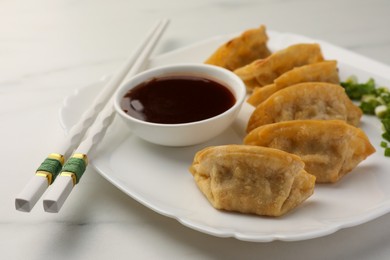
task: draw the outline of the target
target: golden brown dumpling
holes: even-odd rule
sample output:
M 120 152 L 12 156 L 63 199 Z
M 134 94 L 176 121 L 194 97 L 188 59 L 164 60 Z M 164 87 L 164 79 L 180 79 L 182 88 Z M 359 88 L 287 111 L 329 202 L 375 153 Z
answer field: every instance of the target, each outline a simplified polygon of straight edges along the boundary
M 363 131 L 340 120 L 296 120 L 271 124 L 262 126 L 255 129 L 248 134 L 243 142 L 248 145 L 256 145 L 274 148 L 298 155 L 305 162 L 305 171 L 316 176 L 316 182 L 324 183 L 334 183 L 357 166 L 362 161 L 371 154 L 375 152 L 375 148 L 371 144 L 369 140 Z
M 284 73 L 296 67 L 319 62 L 324 60 L 319 44 L 295 44 L 273 53 L 273 54 L 266 58 L 257 60 L 249 64 L 234 71 L 244 82 L 248 90 L 252 90 L 256 87 L 261 87 L 273 83 L 273 81 Z
M 196 154 L 192 165 L 190 171 L 194 177 L 197 185 L 214 207 L 218 209 L 271 216 L 279 216 L 284 214 L 296 207 L 313 194 L 315 182 L 315 177 L 307 173 L 304 169 L 304 164 L 298 156 L 275 149 L 263 147 L 240 145 L 225 145 L 205 148 Z
M 249 120 L 247 127 L 247 132 L 249 132 L 257 127 L 268 124 L 284 121 L 304 119 L 324 119 L 328 120 L 333 119 L 343 120 L 355 126 L 358 126 L 363 112 L 356 106 L 352 102 L 346 94 L 344 88 L 336 84 L 316 82 L 309 82 L 296 84 L 280 90 L 275 93 L 256 107 Z
M 257 59 L 265 58 L 271 54 L 267 46 L 268 37 L 266 33 L 266 27 L 262 25 L 258 28 L 245 31 L 240 36 L 233 39 L 218 48 L 205 62 L 205 63 L 223 67 L 232 71 L 249 63 Z
M 327 82 L 337 84 L 339 84 L 339 78 L 337 66 L 337 61 L 326 61 L 310 64 L 295 68 L 291 70 L 286 72 L 274 80 L 273 84 L 270 84 L 263 87 L 256 87 L 251 95 L 247 101 L 254 106 L 258 105 L 265 100 L 274 93 L 284 88 L 298 83 L 309 82 Z

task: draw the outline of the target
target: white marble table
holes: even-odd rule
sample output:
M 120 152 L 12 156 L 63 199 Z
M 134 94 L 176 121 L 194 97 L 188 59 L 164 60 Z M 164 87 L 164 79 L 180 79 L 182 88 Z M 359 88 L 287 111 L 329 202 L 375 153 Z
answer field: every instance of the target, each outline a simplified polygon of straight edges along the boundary
M 156 19 L 166 17 L 171 18 L 171 23 L 156 53 L 163 53 L 216 35 L 237 32 L 263 24 L 275 31 L 296 33 L 324 40 L 390 65 L 390 0 L 332 0 L 324 1 L 284 0 L 274 1 L 266 0 L 230 1 L 214 0 L 180 1 L 176 0 L 162 1 L 153 0 L 137 1 L 58 1 L 39 0 L 35 1 L 0 1 L 0 123 L 1 162 L 0 203 L 0 259 L 221 259 L 388 259 L 390 252 L 390 214 L 361 225 L 345 229 L 324 237 L 304 241 L 259 243 L 244 242 L 231 238 L 217 238 L 190 229 L 141 205 L 117 189 L 93 170 L 88 170 L 80 185 L 73 192 L 59 214 L 44 213 L 40 204 L 30 213 L 21 213 L 14 209 L 14 197 L 26 183 L 40 162 L 52 149 L 63 133 L 58 121 L 58 114 L 63 98 L 79 88 L 114 72 Z

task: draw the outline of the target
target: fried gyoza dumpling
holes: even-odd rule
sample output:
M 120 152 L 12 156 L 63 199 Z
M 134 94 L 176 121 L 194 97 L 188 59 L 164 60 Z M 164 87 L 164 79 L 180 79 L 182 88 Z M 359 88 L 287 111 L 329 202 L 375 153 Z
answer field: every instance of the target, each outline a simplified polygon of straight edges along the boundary
M 334 119 L 343 120 L 355 126 L 358 126 L 363 112 L 355 105 L 352 102 L 346 94 L 344 88 L 336 84 L 316 82 L 308 82 L 293 85 L 278 91 L 256 107 L 249 120 L 247 127 L 248 133 L 255 128 L 264 125 L 284 121 L 304 119 L 316 119 L 329 120 Z
M 243 142 L 248 145 L 256 145 L 278 149 L 298 155 L 305 162 L 305 171 L 316 176 L 316 182 L 323 183 L 334 183 L 357 166 L 362 161 L 371 154 L 375 152 L 375 148 L 371 144 L 364 132 L 359 128 L 352 126 L 341 120 L 295 120 L 276 123 L 262 126 L 255 129 L 248 134 Z
M 327 82 L 337 84 L 339 84 L 339 78 L 337 66 L 337 61 L 325 61 L 321 62 L 310 64 L 295 68 L 291 70 L 286 72 L 273 81 L 275 83 L 261 87 L 256 87 L 251 95 L 247 101 L 254 106 L 258 105 L 265 100 L 274 93 L 281 89 L 298 83 L 309 82 Z
M 268 37 L 266 33 L 266 29 L 263 25 L 258 28 L 245 31 L 240 36 L 233 39 L 218 48 L 205 62 L 205 63 L 223 67 L 229 70 L 234 70 L 245 65 L 250 63 L 255 60 L 265 58 L 271 54 L 267 46 Z
M 218 209 L 271 216 L 279 216 L 284 214 L 296 207 L 313 194 L 315 182 L 315 177 L 307 173 L 304 169 L 304 164 L 298 156 L 275 149 L 263 147 L 242 145 L 226 145 L 205 148 L 196 154 L 192 165 L 190 171 L 194 177 L 197 185 L 214 207 Z
M 319 62 L 324 60 L 319 44 L 295 44 L 274 53 L 267 58 L 254 61 L 251 63 L 234 71 L 244 82 L 248 90 L 252 90 L 256 87 L 261 87 L 273 83 L 273 81 L 284 73 L 296 67 Z

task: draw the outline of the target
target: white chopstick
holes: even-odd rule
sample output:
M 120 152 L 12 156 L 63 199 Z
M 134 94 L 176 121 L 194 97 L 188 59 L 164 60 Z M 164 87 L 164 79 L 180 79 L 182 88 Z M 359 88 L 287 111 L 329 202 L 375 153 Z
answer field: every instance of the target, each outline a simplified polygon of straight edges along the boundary
M 105 86 L 89 108 L 82 114 L 81 118 L 76 125 L 72 127 L 67 136 L 59 146 L 56 154 L 50 154 L 46 160 L 41 164 L 36 173 L 20 194 L 16 195 L 15 206 L 17 210 L 29 213 L 36 203 L 46 190 L 54 181 L 62 168 L 64 162 L 64 158 L 68 158 L 79 144 L 82 139 L 89 128 L 95 121 L 97 117 L 101 112 L 103 108 L 112 103 L 111 98 L 116 89 L 122 82 L 126 76 L 132 76 L 142 70 L 150 55 L 168 24 L 169 20 L 165 19 L 156 23 L 141 43 L 130 57 L 126 61 L 124 65 L 112 78 Z M 106 120 L 103 128 L 107 128 L 111 122 Z M 101 129 L 102 135 L 104 135 L 105 130 Z M 93 148 L 92 144 L 88 152 Z M 60 207 L 61 207 L 66 198 L 65 198 Z M 87 133 L 90 135 L 91 131 Z

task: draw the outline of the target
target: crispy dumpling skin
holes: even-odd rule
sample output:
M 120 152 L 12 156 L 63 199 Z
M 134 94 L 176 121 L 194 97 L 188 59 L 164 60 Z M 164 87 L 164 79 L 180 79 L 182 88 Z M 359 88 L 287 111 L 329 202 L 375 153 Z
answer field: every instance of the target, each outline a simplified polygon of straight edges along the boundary
M 302 43 L 304 44 L 296 44 L 275 52 L 265 59 L 258 59 L 249 64 L 234 71 L 244 82 L 248 90 L 251 91 L 256 87 L 261 87 L 273 83 L 273 81 L 284 73 L 296 67 L 319 62 L 324 60 L 319 44 L 314 43 L 310 44 Z
M 210 64 L 222 67 L 232 71 L 238 68 L 250 63 L 255 60 L 265 58 L 271 54 L 267 46 L 268 37 L 266 33 L 266 28 L 263 24 L 259 28 L 248 30 L 244 32 L 239 36 L 229 41 L 217 49 L 205 62 L 206 64 Z
M 362 115 L 360 108 L 353 104 L 345 92 L 344 88 L 336 84 L 317 82 L 308 82 L 296 84 L 280 90 L 272 95 L 262 103 L 258 105 L 250 117 L 247 127 L 247 133 L 256 128 L 263 125 L 284 121 L 294 120 L 313 119 L 331 120 L 332 119 L 343 120 L 352 125 L 358 126 Z
M 265 125 L 257 128 L 250 132 L 244 139 L 244 143 L 248 145 L 256 145 L 278 149 L 298 155 L 305 162 L 305 171 L 316 176 L 316 182 L 321 183 L 332 183 L 336 182 L 342 177 L 351 171 L 362 161 L 375 152 L 375 148 L 371 144 L 368 138 L 362 130 L 348 124 L 344 121 L 338 120 L 295 120 Z
M 256 87 L 251 95 L 247 101 L 249 103 L 254 106 L 258 105 L 265 100 L 274 93 L 282 89 L 295 84 L 306 82 L 327 82 L 335 84 L 339 84 L 339 77 L 337 65 L 337 61 L 333 60 L 328 60 L 330 61 L 325 61 L 306 65 L 299 67 L 293 69 L 284 73 L 280 76 L 274 80 L 273 84 L 270 84 L 263 87 Z
M 218 209 L 268 216 L 280 216 L 292 210 L 312 195 L 315 183 L 315 177 L 307 173 L 304 169 L 304 164 L 298 156 L 275 149 L 257 146 L 237 145 L 225 145 L 205 148 L 196 154 L 190 170 L 199 188 L 213 206 Z

